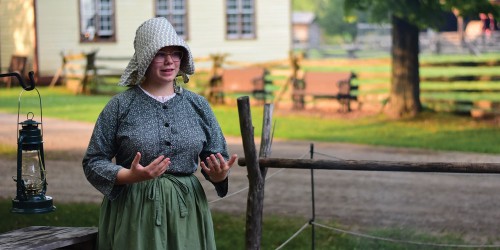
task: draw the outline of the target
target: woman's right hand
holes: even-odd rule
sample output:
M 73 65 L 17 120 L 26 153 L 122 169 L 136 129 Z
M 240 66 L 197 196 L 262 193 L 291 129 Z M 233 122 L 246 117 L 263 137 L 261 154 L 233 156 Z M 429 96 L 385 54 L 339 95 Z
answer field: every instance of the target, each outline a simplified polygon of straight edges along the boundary
M 166 158 L 164 155 L 160 156 L 153 161 L 147 166 L 143 166 L 139 163 L 141 158 L 140 152 L 137 152 L 131 165 L 129 169 L 124 168 L 119 170 L 115 184 L 118 185 L 130 184 L 155 178 L 163 174 L 167 169 L 170 164 L 170 158 Z

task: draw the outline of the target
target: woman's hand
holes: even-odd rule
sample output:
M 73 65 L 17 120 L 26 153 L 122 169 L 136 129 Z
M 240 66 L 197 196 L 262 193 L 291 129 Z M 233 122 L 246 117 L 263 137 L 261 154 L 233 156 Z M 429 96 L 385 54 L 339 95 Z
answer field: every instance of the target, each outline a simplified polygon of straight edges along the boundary
M 230 169 L 233 165 L 237 158 L 236 154 L 232 155 L 227 163 L 220 153 L 215 154 L 217 155 L 212 154 L 205 159 L 208 165 L 208 168 L 202 160 L 200 165 L 205 172 L 209 177 L 211 181 L 215 183 L 224 181 L 227 177 Z
M 131 165 L 130 169 L 123 168 L 118 172 L 116 181 L 115 185 L 120 185 L 134 183 L 151 179 L 155 178 L 163 174 L 167 169 L 170 164 L 170 158 L 166 158 L 165 156 L 160 156 L 153 161 L 148 165 L 144 167 L 139 163 L 141 158 L 140 152 L 137 152 Z

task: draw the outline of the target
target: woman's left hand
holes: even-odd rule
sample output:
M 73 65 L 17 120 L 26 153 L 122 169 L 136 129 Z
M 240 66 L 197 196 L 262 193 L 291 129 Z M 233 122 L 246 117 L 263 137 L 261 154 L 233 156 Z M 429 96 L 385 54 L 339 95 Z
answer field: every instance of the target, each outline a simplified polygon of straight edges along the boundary
M 227 163 L 220 153 L 215 154 L 217 155 L 212 154 L 205 159 L 208 164 L 208 168 L 202 160 L 200 164 L 202 168 L 209 177 L 211 181 L 215 183 L 224 181 L 227 177 L 230 169 L 233 165 L 237 158 L 237 154 L 233 154 Z

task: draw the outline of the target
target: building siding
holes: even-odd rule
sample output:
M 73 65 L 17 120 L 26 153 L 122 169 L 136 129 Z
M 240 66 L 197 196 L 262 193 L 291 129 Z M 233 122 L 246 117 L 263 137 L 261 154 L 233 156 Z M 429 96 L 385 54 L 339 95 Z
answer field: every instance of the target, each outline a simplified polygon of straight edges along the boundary
M 265 1 L 261 0 L 256 2 L 256 38 L 245 40 L 227 40 L 225 34 L 225 1 L 201 1 L 200 4 L 190 4 L 190 11 L 192 17 L 190 23 L 192 30 L 190 45 L 196 57 L 205 57 L 214 53 L 229 53 L 227 60 L 235 61 L 256 62 L 261 62 L 286 59 L 291 48 L 291 38 L 290 1 L 286 0 L 277 0 Z M 221 13 L 219 16 L 212 13 Z
M 28 57 L 27 71 L 32 71 L 35 49 L 34 9 L 31 1 L 19 0 L 0 0 L 0 60 L 1 72 L 4 74 L 9 66 L 12 55 L 19 55 Z
M 60 54 L 61 52 L 68 53 L 77 53 L 83 50 L 77 45 L 79 40 L 78 27 L 78 16 L 77 1 L 44 0 L 36 2 L 37 22 L 38 51 L 39 75 L 44 76 L 49 75 L 53 75 L 61 65 L 62 61 Z
M 187 42 L 191 48 L 195 58 L 202 58 L 217 53 L 229 53 L 227 60 L 245 62 L 262 62 L 286 59 L 291 48 L 291 0 L 256 0 L 256 38 L 248 40 L 227 40 L 225 34 L 225 1 L 188 0 L 186 4 L 188 14 L 187 29 L 189 33 Z M 116 41 L 104 43 L 79 43 L 79 0 L 45 0 L 36 2 L 39 67 L 39 73 L 43 76 L 52 76 L 61 65 L 61 52 L 90 52 L 98 49 L 98 57 L 133 57 L 133 42 L 136 28 L 144 21 L 154 16 L 154 1 L 119 0 L 115 1 L 115 21 Z M 123 68 L 127 65 L 125 61 L 118 66 Z M 197 63 L 196 68 L 203 68 L 202 63 Z

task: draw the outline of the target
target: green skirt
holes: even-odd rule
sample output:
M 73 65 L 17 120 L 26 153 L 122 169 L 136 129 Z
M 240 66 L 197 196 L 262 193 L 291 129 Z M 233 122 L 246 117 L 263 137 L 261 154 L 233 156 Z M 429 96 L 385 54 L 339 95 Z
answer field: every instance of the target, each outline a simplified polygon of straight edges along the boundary
M 145 249 L 149 250 L 156 249 L 216 249 L 212 219 L 208 204 L 203 188 L 195 175 L 183 176 L 175 176 L 167 174 L 152 180 L 129 185 L 117 199 L 112 201 L 105 198 L 101 206 L 98 236 L 98 249 Z

